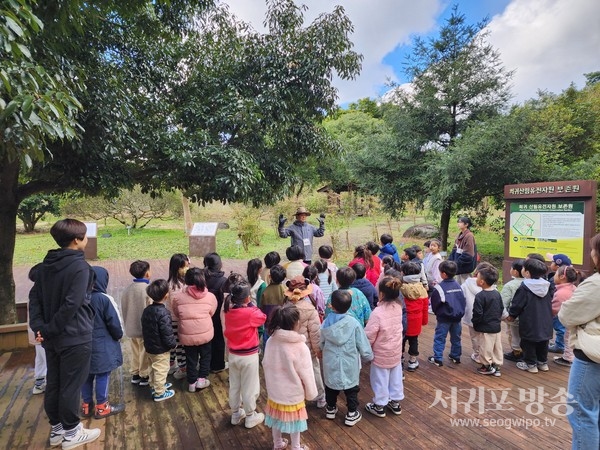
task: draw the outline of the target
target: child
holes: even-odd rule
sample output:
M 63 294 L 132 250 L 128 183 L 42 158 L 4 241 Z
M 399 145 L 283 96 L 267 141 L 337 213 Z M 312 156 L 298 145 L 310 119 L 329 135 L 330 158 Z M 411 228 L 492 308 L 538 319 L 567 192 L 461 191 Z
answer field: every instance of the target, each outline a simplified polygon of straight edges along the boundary
M 47 362 L 47 384 L 45 392 L 44 407 L 51 426 L 49 446 L 62 445 L 63 448 L 70 448 L 93 441 L 101 435 L 101 429 L 85 429 L 81 424 L 78 413 L 81 389 L 89 370 L 94 322 L 93 311 L 90 305 L 90 278 L 93 274 L 89 265 L 85 260 L 84 251 L 88 241 L 86 225 L 78 220 L 66 218 L 57 222 L 51 228 L 50 233 L 60 248 L 48 251 L 46 257 L 34 276 L 35 282 L 29 294 L 30 318 L 29 323 L 37 341 L 44 346 Z
M 379 266 L 377 266 L 370 250 L 364 245 L 360 245 L 356 247 L 355 246 L 354 259 L 349 262 L 348 266 L 351 267 L 356 263 L 360 263 L 364 265 L 366 269 L 366 277 L 369 282 L 375 287 L 381 271 L 381 265 L 379 260 Z
M 110 376 L 110 372 L 123 364 L 123 358 L 120 341 L 123 335 L 122 325 L 117 306 L 113 298 L 106 294 L 109 278 L 108 271 L 102 267 L 96 266 L 92 268 L 95 274 L 91 299 L 91 305 L 95 313 L 92 347 L 92 357 L 88 376 L 82 387 L 82 417 L 89 417 L 93 415 L 95 419 L 101 419 L 122 412 L 125 408 L 125 404 L 113 404 L 108 402 L 108 395 Z M 96 405 L 94 410 L 93 396 L 94 392 L 94 379 L 95 383 Z
M 419 267 L 419 280 L 423 285 L 426 290 L 428 288 L 427 277 L 426 277 L 424 265 L 421 260 L 418 256 L 415 246 L 404 248 L 401 256 L 402 266 L 408 262 L 416 263 Z M 417 246 L 417 248 L 421 248 Z
M 507 320 L 512 323 L 518 316 L 519 320 L 519 332 L 521 339 L 521 346 L 523 353 L 523 361 L 517 362 L 517 368 L 533 373 L 550 370 L 547 363 L 548 343 L 553 334 L 552 323 L 552 294 L 550 290 L 550 283 L 542 278 L 546 274 L 547 270 L 545 263 L 531 257 L 524 262 L 523 269 L 524 281 L 515 293 Z
M 400 258 L 398 254 L 397 247 L 393 243 L 393 237 L 389 234 L 381 234 L 380 239 L 381 246 L 379 256 L 382 260 L 384 256 L 388 255 L 392 257 L 394 261 L 400 263 Z
M 262 262 L 259 258 L 255 258 L 248 261 L 247 268 L 247 278 L 249 283 L 251 287 L 251 297 L 252 301 L 256 306 L 260 306 L 260 302 L 262 294 L 267 285 L 261 276 L 262 266 Z
M 282 433 L 289 433 L 293 449 L 308 449 L 300 444 L 300 432 L 307 430 L 307 416 L 304 399 L 313 399 L 317 394 L 317 388 L 312 368 L 310 352 L 305 344 L 306 338 L 297 332 L 300 319 L 300 314 L 297 308 L 290 303 L 274 309 L 269 322 L 269 333 L 271 337 L 267 343 L 263 360 L 264 375 L 268 398 L 265 410 L 266 414 L 265 424 L 272 428 L 273 441 L 275 450 L 286 449 L 289 440 L 282 438 Z
M 286 271 L 281 265 L 277 264 L 271 268 L 270 274 L 271 282 L 263 292 L 261 299 L 260 309 L 266 316 L 268 318 L 273 310 L 278 306 L 284 305 L 285 299 L 285 289 L 283 282 L 286 278 Z M 269 324 L 265 323 L 265 332 L 263 336 L 265 343 L 268 338 L 268 332 Z
M 28 330 L 29 343 L 34 346 L 35 350 L 34 375 L 35 379 L 34 386 L 31 394 L 36 395 L 44 393 L 46 386 L 46 382 L 47 368 L 45 351 L 40 342 L 36 341 L 35 335 L 28 324 Z M 40 262 L 30 269 L 28 276 L 30 281 L 35 282 L 37 274 L 41 266 Z M 28 322 L 29 324 L 29 303 L 28 305 L 27 311 L 28 315 Z
M 554 344 L 549 346 L 549 352 L 556 353 L 563 353 L 565 348 L 565 334 L 566 330 L 558 318 L 557 313 L 553 313 L 553 328 L 555 332 Z M 572 265 L 570 258 L 564 254 L 547 254 L 547 258 L 551 259 L 550 270 L 547 279 L 552 285 L 554 282 L 554 276 L 560 267 Z
M 261 271 L 261 277 L 267 285 L 271 283 L 270 274 L 270 269 L 281 262 L 281 258 L 278 252 L 274 251 L 270 251 L 272 252 L 267 253 L 264 258 L 264 262 L 265 266 Z
M 360 366 L 361 358 L 366 361 L 370 361 L 374 358 L 371 347 L 362 327 L 356 320 L 347 313 L 352 304 L 352 295 L 347 290 L 339 289 L 333 293 L 331 301 L 332 311 L 326 318 L 322 325 L 321 332 L 320 346 L 323 357 L 323 370 L 326 398 L 326 418 L 333 420 L 337 413 L 337 398 L 341 389 L 345 393 L 348 411 L 345 417 L 345 425 L 353 426 L 363 417 L 358 409 L 358 401 Z
M 474 276 L 469 278 L 462 283 L 461 287 L 465 296 L 466 304 L 464 317 L 463 315 L 462 323 L 468 327 L 472 346 L 472 350 L 471 359 L 480 365 L 481 363 L 479 359 L 481 334 L 473 329 L 472 318 L 473 307 L 476 294 L 481 291 L 481 287 L 478 287 L 476 275 L 478 271 L 485 267 L 493 267 L 492 265 L 486 262 L 481 262 L 476 268 L 474 272 Z
M 521 284 L 523 280 L 521 273 L 523 266 L 524 260 L 519 259 L 512 262 L 510 273 L 512 279 L 503 285 L 501 292 L 504 307 L 507 312 L 509 310 L 515 293 L 518 288 Z M 522 351 L 520 345 L 520 338 L 518 328 L 518 319 L 513 322 L 506 322 L 507 333 L 510 350 L 503 355 L 506 360 L 517 362 L 522 360 Z
M 404 351 L 406 342 L 410 343 L 408 351 L 409 358 L 407 369 L 410 373 L 414 371 L 420 366 L 417 357 L 419 355 L 418 346 L 418 339 L 423 325 L 427 325 L 428 321 L 428 307 L 429 301 L 427 292 L 420 280 L 420 275 L 421 269 L 419 264 L 411 262 L 405 262 L 402 267 L 402 271 L 403 275 L 401 288 L 400 289 L 405 301 L 407 316 L 407 326 L 402 345 L 402 354 Z
M 183 379 L 186 375 L 186 361 L 185 352 L 182 345 L 180 345 L 178 334 L 178 322 L 173 315 L 173 311 L 171 305 L 172 295 L 170 295 L 165 304 L 171 315 L 174 334 L 177 344 L 177 348 L 171 352 L 170 359 L 170 365 L 169 374 L 173 374 L 176 379 Z M 190 260 L 186 254 L 178 253 L 170 257 L 168 280 L 171 294 L 173 294 L 182 291 L 185 286 L 185 274 L 189 268 L 190 264 Z
M 461 342 L 461 335 L 462 327 L 461 320 L 465 311 L 466 302 L 465 297 L 460 285 L 456 282 L 454 278 L 457 268 L 455 263 L 451 261 L 442 261 L 439 265 L 439 270 L 442 280 L 439 284 L 436 284 L 431 295 L 431 306 L 433 311 L 436 316 L 437 324 L 435 330 L 433 349 L 434 355 L 427 359 L 436 366 L 442 366 L 443 352 L 445 347 L 447 334 L 450 334 L 451 348 L 449 358 L 452 363 L 459 364 L 462 351 Z
M 378 294 L 375 288 L 365 277 L 366 273 L 366 269 L 364 265 L 360 263 L 355 263 L 352 267 L 356 275 L 356 279 L 351 285 L 351 287 L 360 290 L 364 294 L 368 301 L 372 311 L 377 305 L 378 299 Z
M 319 282 L 319 286 L 322 291 L 325 302 L 327 302 L 331 296 L 332 292 L 338 289 L 335 279 L 335 274 L 329 268 L 327 263 L 324 259 L 320 259 L 314 262 L 314 267 L 317 269 Z
M 286 249 L 286 256 L 289 262 L 284 265 L 287 273 L 288 279 L 290 279 L 298 275 L 302 275 L 304 268 L 308 265 L 303 262 L 304 256 L 303 248 L 298 245 L 293 245 Z
M 432 293 L 436 285 L 442 282 L 442 272 L 438 269 L 443 259 L 440 253 L 441 247 L 441 241 L 434 239 L 429 242 L 429 250 L 423 263 L 425 268 L 425 272 L 428 284 L 429 291 Z
M 207 290 L 203 271 L 197 267 L 186 271 L 185 278 L 186 287 L 181 291 L 173 295 L 172 303 L 173 315 L 179 322 L 179 330 L 180 342 L 184 347 L 188 363 L 186 373 L 189 392 L 194 392 L 198 389 L 203 389 L 211 385 L 208 379 L 211 357 L 211 344 L 214 334 L 212 318 L 217 308 L 217 301 L 214 295 Z
M 309 301 L 313 304 L 317 311 L 321 323 L 324 316 L 325 308 L 325 301 L 324 294 L 319 285 L 318 270 L 313 266 L 308 266 L 304 268 L 302 276 L 307 279 L 312 287 L 312 292 L 309 296 Z
M 332 261 L 334 251 L 332 246 L 328 245 L 323 245 L 318 248 L 319 257 L 327 262 L 328 268 L 332 273 L 335 280 L 335 275 L 338 269 L 337 265 Z
M 266 315 L 258 308 L 251 303 L 250 292 L 250 287 L 246 281 L 237 279 L 229 288 L 230 292 L 225 299 L 223 307 L 223 328 L 229 355 L 229 403 L 233 413 L 231 419 L 232 425 L 237 425 L 245 419 L 245 428 L 251 428 L 263 422 L 265 414 L 256 412 L 256 401 L 260 393 L 259 364 L 259 343 L 258 328 L 265 323 Z
M 501 376 L 500 368 L 503 361 L 503 356 L 501 340 L 501 320 L 503 319 L 504 309 L 501 294 L 493 287 L 498 279 L 498 271 L 493 267 L 485 267 L 477 271 L 477 284 L 482 290 L 476 294 L 474 302 L 472 319 L 473 327 L 477 332 L 481 333 L 480 346 L 480 354 L 479 358 L 482 364 L 477 371 L 483 375 L 488 375 Z
M 306 343 L 311 353 L 312 364 L 317 390 L 317 396 L 310 398 L 310 400 L 316 399 L 317 407 L 322 409 L 326 405 L 324 388 L 319 359 L 320 355 L 320 328 L 321 322 L 316 308 L 311 302 L 309 298 L 311 294 L 313 286 L 307 282 L 306 278 L 299 276 L 287 282 L 287 288 L 285 295 L 289 301 L 296 306 L 300 314 L 299 322 L 296 331 L 305 336 Z
M 150 282 L 150 267 L 149 263 L 145 261 L 137 260 L 130 265 L 130 274 L 134 277 L 133 283 L 124 290 L 121 297 L 121 306 L 126 336 L 130 338 L 131 354 L 131 383 L 146 387 L 149 383 L 149 374 L 150 370 L 149 361 L 144 349 L 141 319 L 143 311 L 150 302 L 146 289 Z
M 351 288 L 351 284 L 353 283 L 356 277 L 354 270 L 350 267 L 343 267 L 338 270 L 336 274 L 339 290 L 346 290 L 350 291 L 352 302 L 350 309 L 348 313 L 356 318 L 357 321 L 364 327 L 366 325 L 371 313 L 371 309 L 367 299 L 362 292 L 355 288 Z M 332 312 L 331 297 L 326 305 L 325 314 L 325 318 Z
M 220 257 L 217 253 L 212 252 L 205 255 L 203 259 L 205 281 L 208 291 L 214 295 L 217 301 L 217 308 L 215 312 L 212 316 L 212 320 L 214 332 L 214 336 L 211 342 L 211 373 L 218 373 L 228 369 L 228 365 L 225 359 L 225 341 L 223 336 L 223 332 L 221 318 L 221 313 L 224 300 L 224 287 L 227 280 L 222 269 L 222 261 Z
M 401 281 L 397 278 L 385 276 L 379 284 L 380 302 L 373 312 L 370 320 L 365 329 L 365 333 L 371 345 L 374 357 L 370 370 L 370 382 L 374 395 L 372 403 L 367 403 L 365 410 L 379 417 L 386 417 L 386 407 L 394 414 L 398 415 L 402 412 L 400 401 L 404 399 L 401 358 L 403 305 L 399 297 Z
M 556 289 L 552 302 L 552 310 L 553 316 L 557 316 L 564 302 L 568 301 L 572 296 L 576 288 L 575 283 L 578 279 L 578 272 L 571 266 L 565 266 L 563 265 L 558 267 L 554 275 L 554 281 Z M 569 332 L 567 329 L 564 337 L 565 343 L 564 352 L 562 356 L 553 357 L 553 361 L 559 365 L 569 367 L 572 365 L 574 357 L 573 348 L 568 344 L 569 340 Z
M 143 333 L 143 343 L 147 357 L 150 361 L 150 368 L 152 375 L 152 397 L 155 402 L 161 402 L 174 396 L 175 392 L 168 388 L 172 385 L 166 382 L 169 369 L 170 351 L 176 347 L 176 343 L 173 333 L 171 315 L 164 304 L 169 296 L 169 286 L 167 280 L 159 279 L 149 284 L 146 290 L 153 302 L 145 308 L 140 321 Z

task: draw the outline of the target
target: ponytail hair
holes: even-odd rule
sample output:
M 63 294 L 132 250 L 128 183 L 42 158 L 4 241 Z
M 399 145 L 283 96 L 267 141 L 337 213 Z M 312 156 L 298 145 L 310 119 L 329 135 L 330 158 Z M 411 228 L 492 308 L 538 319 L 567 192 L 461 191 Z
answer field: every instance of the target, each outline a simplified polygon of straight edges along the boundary
M 319 274 L 328 271 L 328 284 L 331 284 L 333 280 L 333 276 L 332 271 L 328 269 L 328 264 L 326 263 L 328 262 L 323 259 L 317 259 L 319 260 L 315 261 L 314 266 L 317 270 Z
M 203 291 L 206 287 L 206 283 L 203 269 L 197 268 L 191 268 L 186 272 L 185 277 L 185 284 L 189 286 L 195 286 L 198 290 Z
M 400 303 L 400 287 L 402 283 L 400 279 L 396 277 L 387 275 L 386 274 L 380 282 L 378 286 L 379 291 L 382 295 L 379 301 L 396 301 Z
M 242 306 L 246 301 L 250 295 L 250 285 L 243 279 L 230 285 L 229 293 L 226 297 L 224 301 L 223 308 L 226 314 L 231 308 Z
M 564 266 L 559 266 L 556 273 L 560 277 L 564 276 L 568 283 L 575 283 L 580 281 L 581 276 L 580 272 L 576 270 L 573 266 L 569 266 L 563 265 Z
M 280 329 L 283 330 L 293 330 L 295 329 L 300 318 L 300 313 L 296 306 L 292 303 L 287 303 L 283 305 L 275 307 L 269 316 L 268 325 L 268 333 L 272 336 L 276 330 Z

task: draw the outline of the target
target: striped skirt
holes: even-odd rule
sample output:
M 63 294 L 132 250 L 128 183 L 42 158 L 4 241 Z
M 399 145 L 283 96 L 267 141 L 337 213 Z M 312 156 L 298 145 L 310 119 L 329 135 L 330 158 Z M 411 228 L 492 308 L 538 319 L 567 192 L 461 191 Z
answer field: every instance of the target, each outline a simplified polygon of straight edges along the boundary
M 265 409 L 265 424 L 270 427 L 279 429 L 283 433 L 292 433 L 307 431 L 307 421 L 308 417 L 304 401 L 294 405 L 283 405 L 268 399 Z

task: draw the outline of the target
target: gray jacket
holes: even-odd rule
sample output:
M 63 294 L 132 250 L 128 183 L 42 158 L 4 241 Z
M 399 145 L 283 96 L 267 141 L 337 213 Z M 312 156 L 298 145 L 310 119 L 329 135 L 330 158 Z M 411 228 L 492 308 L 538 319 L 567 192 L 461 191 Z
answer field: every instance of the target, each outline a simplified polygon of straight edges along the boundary
M 295 221 L 287 228 L 279 227 L 279 236 L 282 238 L 291 237 L 291 245 L 298 245 L 304 249 L 304 260 L 311 260 L 313 251 L 312 245 L 313 243 L 313 236 L 320 237 L 324 236 L 325 228 L 324 223 L 317 228 L 312 225 L 305 222 Z

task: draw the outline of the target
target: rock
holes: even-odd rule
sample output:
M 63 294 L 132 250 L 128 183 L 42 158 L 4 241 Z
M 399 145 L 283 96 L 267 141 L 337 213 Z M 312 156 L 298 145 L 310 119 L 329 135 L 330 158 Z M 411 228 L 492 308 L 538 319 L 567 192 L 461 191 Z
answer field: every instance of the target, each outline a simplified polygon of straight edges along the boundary
M 439 229 L 436 225 L 428 224 L 419 224 L 410 227 L 404 232 L 403 237 L 406 238 L 419 238 L 428 239 L 432 238 L 439 237 Z
M 112 234 L 110 233 L 105 233 L 100 236 L 103 238 L 108 238 L 112 237 Z
M 231 226 L 227 223 L 220 222 L 218 225 L 218 229 L 229 229 L 230 227 Z

